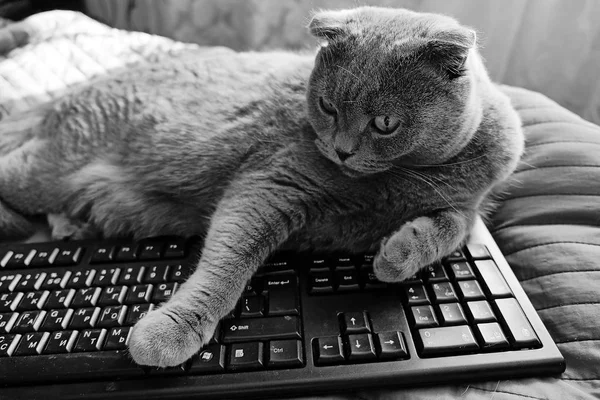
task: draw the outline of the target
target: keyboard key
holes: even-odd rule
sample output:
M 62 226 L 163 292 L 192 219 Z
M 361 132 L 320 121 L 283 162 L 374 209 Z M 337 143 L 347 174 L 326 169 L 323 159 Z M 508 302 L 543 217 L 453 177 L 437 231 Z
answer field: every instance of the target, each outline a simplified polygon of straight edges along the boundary
M 121 262 L 134 261 L 136 260 L 137 246 L 131 245 L 126 245 L 120 247 L 115 256 L 115 261 Z
M 69 266 L 78 264 L 80 260 L 84 250 L 80 247 L 74 247 L 76 248 L 64 249 L 60 249 L 55 259 L 53 260 L 52 264 L 58 266 Z
M 106 286 L 115 285 L 118 278 L 120 272 L 120 268 L 105 268 L 97 270 L 95 275 L 92 281 L 92 286 Z
M 121 273 L 117 281 L 117 284 L 122 285 L 133 285 L 138 284 L 142 282 L 142 278 L 144 274 L 144 267 L 142 266 L 140 267 L 134 267 L 122 268 Z
M 91 256 L 90 263 L 95 264 L 104 263 L 108 263 L 112 262 L 115 254 L 115 250 L 113 246 L 100 246 L 95 249 Z
M 371 290 L 385 288 L 387 287 L 387 284 L 378 280 L 373 270 L 372 261 L 371 262 L 371 266 L 361 267 L 360 272 L 360 279 L 362 287 L 366 290 Z
M 140 260 L 157 260 L 161 258 L 161 256 L 163 245 L 161 244 L 151 243 L 140 246 L 138 258 Z
M 483 300 L 481 301 L 469 302 L 467 303 L 468 309 L 471 319 L 474 323 L 489 322 L 496 322 L 497 320 L 495 315 L 487 301 Z
M 17 285 L 19 280 L 20 280 L 21 276 L 20 274 L 14 274 L 10 273 L 12 274 L 1 274 L 0 277 L 0 293 L 5 293 L 13 291 Z
M 187 268 L 185 268 L 180 264 L 176 265 L 174 265 L 170 266 L 170 271 L 169 281 L 176 282 L 182 282 L 186 280 L 189 272 Z
M 125 298 L 127 291 L 127 286 L 110 286 L 103 289 L 98 302 L 98 305 L 103 306 L 114 305 L 118 305 L 122 304 Z
M 354 291 L 359 290 L 358 271 L 353 267 L 344 267 L 342 268 L 337 268 L 335 271 L 335 279 L 337 283 L 337 291 Z
M 0 262 L 0 266 L 1 266 L 7 269 L 16 269 L 23 268 L 27 266 L 29 261 L 33 258 L 35 254 L 35 250 L 29 250 L 27 251 L 20 251 L 14 252 L 10 251 Z
M 465 261 L 461 262 L 451 262 L 448 264 L 450 273 L 453 279 L 458 280 L 471 279 L 475 279 L 475 276 L 471 267 L 469 263 Z
M 378 358 L 387 360 L 408 358 L 408 354 L 402 333 L 395 331 L 388 332 L 381 332 L 377 334 L 378 354 Z
M 0 313 L 0 334 L 7 333 L 11 332 L 10 331 L 17 319 L 19 314 L 17 313 Z
M 23 293 L 18 293 L 14 292 L 12 293 L 6 293 L 0 294 L 0 312 L 4 313 L 5 312 L 15 311 L 20 301 L 23 296 Z
M 5 357 L 12 356 L 21 339 L 21 335 L 17 334 L 0 334 L 0 358 Z M 5 376 L 6 374 L 4 371 L 3 375 Z
M 413 284 L 411 285 L 403 285 L 404 293 L 406 300 L 409 305 L 415 305 L 430 304 L 430 302 L 426 292 L 424 286 L 420 284 Z
M 463 325 L 459 326 L 422 329 L 418 331 L 420 339 L 420 352 L 422 356 L 448 355 L 461 354 L 478 350 L 479 347 L 475 339 L 469 326 Z
M 95 327 L 95 325 L 100 314 L 100 308 L 94 307 L 88 308 L 82 308 L 75 310 L 71 318 L 70 322 L 69 327 L 73 329 L 80 329 L 91 328 Z
M 336 269 L 340 269 L 346 267 L 352 267 L 353 270 L 355 266 L 355 261 L 351 256 L 347 255 L 335 255 L 337 256 L 331 258 L 331 265 Z
M 34 256 L 29 264 L 30 267 L 45 267 L 51 265 L 52 261 L 57 257 L 59 251 L 58 247 L 50 250 L 44 250 L 36 252 L 35 256 Z
M 348 335 L 362 333 L 367 333 L 371 331 L 368 317 L 367 313 L 361 312 L 348 312 L 346 313 L 340 314 L 341 329 L 342 333 Z
M 130 287 L 125 300 L 124 304 L 128 304 L 149 303 L 152 293 L 153 287 L 150 283 L 146 285 L 135 285 Z
M 72 350 L 78 335 L 78 331 L 60 331 L 51 333 L 46 346 L 44 350 L 43 349 L 43 354 L 53 354 L 70 353 Z
M 246 319 L 233 319 L 223 321 L 223 342 L 228 343 L 257 340 L 284 339 L 300 338 L 299 321 L 298 317 L 294 316 L 279 316 L 277 317 L 258 318 Z
M 462 308 L 460 304 L 456 303 L 448 303 L 446 304 L 441 304 L 437 306 L 440 311 L 440 321 L 442 325 L 455 325 L 466 324 L 467 320 L 465 316 Z
M 252 342 L 250 343 L 242 343 L 230 345 L 229 359 L 227 368 L 233 370 L 248 370 L 259 369 L 263 367 L 263 342 Z
M 96 324 L 97 327 L 102 328 L 109 328 L 119 326 L 123 324 L 127 310 L 127 306 L 110 306 L 104 308 L 101 312 L 98 322 Z
M 425 271 L 425 276 L 427 277 L 427 281 L 431 283 L 436 282 L 440 282 L 449 281 L 448 277 L 443 267 L 440 263 L 436 263 L 436 264 L 428 266 Z
M 495 301 L 503 324 L 510 333 L 509 338 L 511 345 L 515 348 L 533 348 L 540 347 L 541 344 L 535 332 L 517 302 L 513 297 L 508 299 L 499 299 Z
M 38 331 L 46 315 L 46 311 L 37 310 L 39 311 L 26 311 L 21 313 L 11 330 L 12 333 L 25 333 Z
M 103 343 L 106 336 L 106 329 L 88 329 L 80 332 L 78 339 L 73 349 L 73 352 L 89 352 L 93 351 L 102 350 Z
M 138 320 L 142 318 L 150 311 L 154 308 L 153 304 L 136 304 L 128 307 L 129 309 L 127 316 L 125 320 L 124 325 L 134 325 Z
M 31 292 L 24 294 L 24 295 L 16 309 L 16 311 L 20 311 L 37 310 L 43 308 L 45 302 L 49 294 L 49 291 L 39 291 L 35 292 Z
M 493 260 L 485 260 L 483 261 L 475 261 L 475 264 L 485 284 L 487 294 L 494 298 L 511 296 L 512 293 L 500 271 Z
M 41 330 L 46 331 L 51 331 L 62 330 L 66 329 L 69 323 L 74 312 L 73 309 L 62 309 L 60 310 L 50 310 L 47 314 L 45 319 L 42 325 Z
M 351 361 L 364 361 L 373 360 L 377 358 L 373 341 L 371 334 L 359 334 L 348 336 L 348 347 L 349 351 L 348 358 Z
M 439 283 L 434 283 L 430 285 L 431 292 L 433 301 L 440 303 L 443 302 L 450 302 L 457 301 L 458 299 L 456 294 L 451 283 L 449 282 L 441 282 Z
M 161 303 L 167 301 L 176 291 L 178 287 L 178 283 L 163 283 L 155 285 L 154 292 L 152 298 L 152 302 L 157 303 Z
M 417 306 L 411 307 L 411 311 L 413 319 L 414 327 L 418 329 L 419 328 L 423 328 L 440 326 L 438 322 L 432 307 L 428 305 L 424 305 L 422 306 Z
M 316 268 L 310 270 L 309 275 L 309 293 L 313 294 L 328 293 L 332 293 L 334 289 L 333 278 L 333 274 L 329 268 Z
M 107 351 L 112 350 L 124 350 L 127 348 L 128 340 L 131 328 L 129 327 L 114 327 L 108 332 L 104 346 L 103 350 Z
M 196 355 L 192 359 L 191 365 L 189 370 L 189 374 L 201 374 L 219 372 L 224 372 L 225 366 L 225 346 L 217 344 L 211 344 L 203 349 Z
M 61 289 L 65 287 L 72 273 L 69 271 L 60 272 L 56 271 L 52 271 L 47 274 L 45 278 L 41 284 L 40 289 L 45 290 L 52 290 Z
M 85 270 L 75 271 L 71 276 L 66 284 L 66 288 L 72 288 L 76 289 L 83 288 L 91 286 L 93 280 L 96 273 L 96 271 L 91 269 L 87 269 Z
M 268 347 L 269 349 L 267 366 L 275 368 L 290 368 L 303 366 L 303 361 L 302 342 L 298 340 L 278 340 L 276 341 L 270 341 Z
M 17 284 L 14 290 L 19 291 L 25 292 L 26 291 L 30 291 L 39 290 L 46 276 L 46 272 L 39 272 L 37 273 L 32 273 L 22 274 L 21 278 Z
M 143 283 L 151 283 L 153 284 L 158 283 L 162 283 L 167 281 L 169 267 L 165 265 L 163 266 L 154 266 L 146 267 L 145 272 L 143 279 Z
M 14 356 L 24 356 L 37 355 L 41 353 L 45 346 L 47 341 L 50 336 L 50 332 L 40 332 L 36 333 L 27 333 L 22 335 L 21 339 L 19 344 L 14 352 Z
M 185 240 L 181 238 L 176 239 L 169 239 L 165 244 L 165 248 L 163 256 L 164 258 L 169 259 L 183 258 L 185 255 Z
M 485 296 L 478 282 L 474 280 L 469 280 L 465 281 L 461 281 L 457 282 L 459 296 L 462 301 L 468 301 L 485 299 Z
M 449 261 L 466 261 L 466 257 L 465 254 L 461 249 L 457 249 L 445 258 Z
M 504 350 L 509 348 L 509 343 L 504 334 L 499 324 L 497 323 L 487 323 L 483 324 L 477 324 L 477 334 L 481 341 L 482 345 L 482 349 L 485 351 L 497 351 Z
M 95 306 L 97 303 L 103 289 L 96 287 L 92 287 L 90 288 L 84 288 L 77 290 L 71 303 L 71 307 L 75 308 L 88 307 Z
M 320 365 L 325 365 L 340 364 L 345 361 L 341 337 L 337 336 L 332 336 L 328 337 L 323 337 L 313 340 L 313 353 L 315 356 L 315 364 Z
M 262 287 L 268 291 L 268 315 L 291 315 L 298 314 L 299 310 L 298 303 L 298 279 L 296 273 L 286 273 L 284 274 L 277 274 L 265 276 Z M 242 314 L 244 311 L 244 306 L 242 303 Z
M 264 316 L 264 310 L 265 306 L 264 297 L 260 295 L 244 295 L 240 300 L 240 317 L 251 317 Z
M 482 244 L 467 244 L 466 248 L 471 258 L 475 260 L 484 259 L 491 259 L 491 256 L 486 246 Z

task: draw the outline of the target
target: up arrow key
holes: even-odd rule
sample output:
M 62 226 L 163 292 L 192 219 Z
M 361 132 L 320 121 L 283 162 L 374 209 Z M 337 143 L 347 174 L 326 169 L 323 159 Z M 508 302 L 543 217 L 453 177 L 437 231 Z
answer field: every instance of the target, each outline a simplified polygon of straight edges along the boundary
M 340 315 L 340 322 L 343 329 L 342 334 L 349 335 L 361 333 L 368 333 L 371 331 L 368 317 L 366 313 L 360 312 L 349 312 Z

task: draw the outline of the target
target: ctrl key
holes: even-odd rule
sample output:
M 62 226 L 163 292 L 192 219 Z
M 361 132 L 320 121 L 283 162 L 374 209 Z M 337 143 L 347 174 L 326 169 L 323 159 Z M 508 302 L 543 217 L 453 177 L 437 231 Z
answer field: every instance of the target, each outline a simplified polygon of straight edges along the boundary
M 315 364 L 320 365 L 334 365 L 343 363 L 345 360 L 343 352 L 343 346 L 341 337 L 337 336 L 326 337 L 318 338 L 313 340 L 313 351 L 315 355 Z
M 277 340 L 269 342 L 269 358 L 267 366 L 271 368 L 291 368 L 303 366 L 302 343 L 298 340 Z

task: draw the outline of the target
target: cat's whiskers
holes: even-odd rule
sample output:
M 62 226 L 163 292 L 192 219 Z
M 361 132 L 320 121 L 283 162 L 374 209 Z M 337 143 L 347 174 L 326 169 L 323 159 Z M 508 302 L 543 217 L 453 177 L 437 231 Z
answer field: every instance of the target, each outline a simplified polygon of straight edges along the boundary
M 411 166 L 418 167 L 442 167 L 447 166 L 458 165 L 467 163 L 472 162 L 485 157 L 488 155 L 486 154 L 482 154 L 482 155 L 475 157 L 471 159 L 455 162 L 453 163 L 435 164 L 427 165 L 429 164 L 415 164 Z
M 360 82 L 360 78 L 358 76 L 347 69 L 341 66 L 336 64 L 335 66 L 341 69 L 354 77 Z
M 466 218 L 465 214 L 458 210 L 446 196 L 441 192 L 441 188 L 435 185 L 435 183 L 425 178 L 425 176 L 417 174 L 415 171 L 401 167 L 397 167 L 407 175 L 399 175 L 393 170 L 388 171 L 396 176 L 401 176 L 412 177 L 418 181 L 422 181 L 433 189 L 450 207 L 460 215 Z

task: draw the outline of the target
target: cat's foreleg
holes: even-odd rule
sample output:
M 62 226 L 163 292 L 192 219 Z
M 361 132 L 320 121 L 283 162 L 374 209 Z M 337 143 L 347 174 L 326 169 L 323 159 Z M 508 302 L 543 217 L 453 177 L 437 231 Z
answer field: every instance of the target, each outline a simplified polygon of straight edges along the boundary
M 167 303 L 158 309 L 149 313 L 134 326 L 129 343 L 129 352 L 138 364 L 164 367 L 178 365 L 187 360 L 210 340 L 220 319 L 233 309 L 242 293 L 246 282 L 270 253 L 287 238 L 292 231 L 304 223 L 301 209 L 292 205 L 291 198 L 297 199 L 297 195 L 289 192 L 291 188 L 281 188 L 257 189 L 255 183 L 254 188 L 236 188 L 235 196 L 222 200 L 211 221 L 201 259 L 196 270 Z
M 436 212 L 427 216 L 419 217 L 406 223 L 389 237 L 382 240 L 379 251 L 374 260 L 374 272 L 379 280 L 387 282 L 397 282 L 405 280 L 416 273 L 422 268 L 439 260 L 459 247 L 464 241 L 473 225 L 476 215 L 474 210 L 460 210 L 450 209 Z

